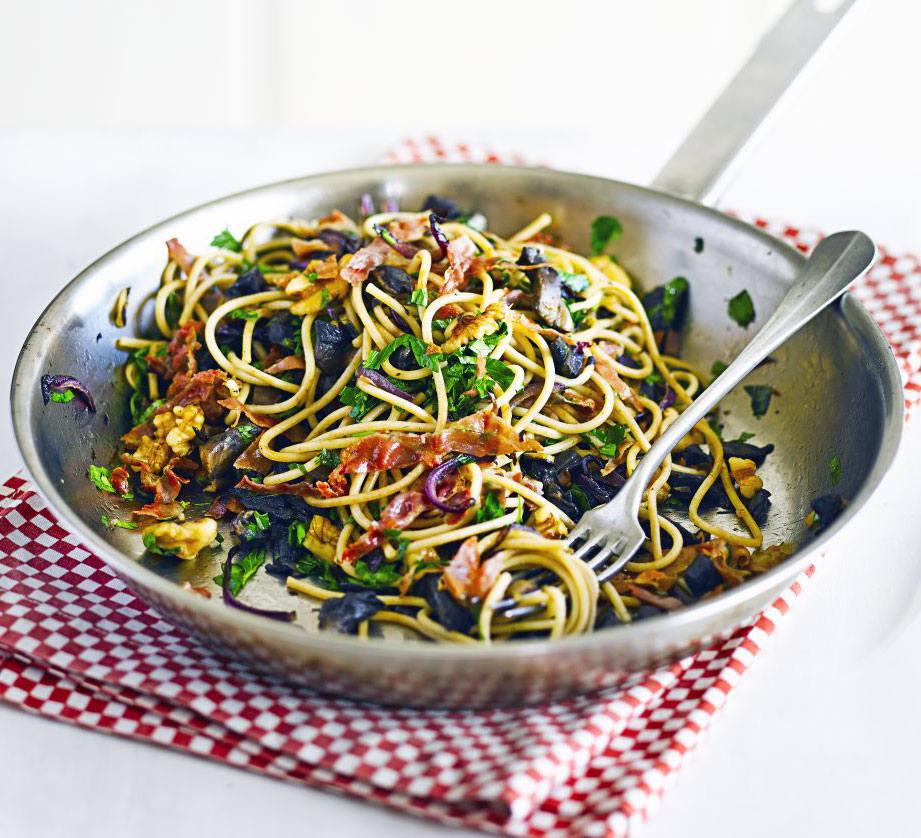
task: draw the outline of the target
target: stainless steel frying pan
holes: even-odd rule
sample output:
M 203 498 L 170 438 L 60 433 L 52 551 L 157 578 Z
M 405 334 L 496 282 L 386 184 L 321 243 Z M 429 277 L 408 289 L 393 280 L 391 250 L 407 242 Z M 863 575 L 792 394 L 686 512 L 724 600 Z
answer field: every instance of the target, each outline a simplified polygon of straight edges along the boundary
M 799 541 L 798 551 L 776 569 L 725 594 L 672 614 L 578 638 L 520 642 L 488 648 L 446 647 L 392 635 L 366 641 L 316 631 L 316 604 L 290 597 L 278 581 L 263 574 L 246 589 L 255 604 L 298 609 L 298 622 L 282 625 L 226 607 L 212 581 L 221 558 L 217 554 L 186 563 L 144 555 L 137 534 L 103 528 L 99 515 L 128 516 L 115 497 L 97 492 L 86 477 L 89 462 L 110 462 L 129 423 L 121 354 L 113 344 L 122 331 L 110 325 L 107 313 L 118 290 L 132 285 L 129 331 L 150 321 L 150 306 L 142 301 L 157 285 L 166 239 L 176 235 L 195 253 L 221 228 L 243 229 L 256 220 L 282 216 L 315 217 L 337 207 L 352 208 L 361 192 L 397 198 L 403 207 L 416 207 L 433 191 L 486 213 L 492 229 L 509 233 L 545 210 L 551 212 L 563 237 L 584 252 L 591 219 L 601 213 L 617 215 L 626 231 L 616 253 L 623 266 L 647 288 L 681 274 L 690 279 L 692 307 L 685 356 L 708 369 L 714 359 L 729 360 L 751 336 L 726 316 L 727 299 L 747 287 L 762 323 L 803 262 L 801 254 L 756 229 L 691 200 L 629 184 L 582 175 L 490 165 L 377 167 L 302 178 L 247 191 L 183 213 L 143 232 L 102 257 L 71 282 L 42 314 L 23 347 L 13 378 L 12 401 L 16 437 L 31 476 L 55 512 L 141 596 L 214 647 L 288 679 L 339 694 L 413 706 L 479 707 L 546 700 L 616 685 L 648 669 L 676 659 L 735 629 L 772 601 L 811 562 L 826 540 L 855 516 L 893 459 L 900 435 L 903 407 L 899 374 L 888 345 L 865 310 L 849 295 L 808 325 L 748 381 L 773 385 L 777 392 L 768 415 L 755 421 L 743 392 L 733 393 L 722 405 L 728 434 L 754 430 L 757 442 L 777 445 L 761 473 L 774 498 L 765 534 L 766 542 Z M 800 1 L 788 12 L 655 184 L 694 196 L 712 192 L 731 157 L 822 40 L 835 20 Z M 852 501 L 837 522 L 818 538 L 810 538 L 802 523 L 811 499 L 830 490 L 828 462 L 839 455 L 843 477 L 836 489 Z M 101 408 L 94 417 L 71 405 L 42 406 L 38 379 L 46 373 L 73 374 L 88 384 Z M 183 580 L 210 587 L 216 595 L 207 601 L 179 587 Z M 740 110 L 739 89 L 748 91 Z

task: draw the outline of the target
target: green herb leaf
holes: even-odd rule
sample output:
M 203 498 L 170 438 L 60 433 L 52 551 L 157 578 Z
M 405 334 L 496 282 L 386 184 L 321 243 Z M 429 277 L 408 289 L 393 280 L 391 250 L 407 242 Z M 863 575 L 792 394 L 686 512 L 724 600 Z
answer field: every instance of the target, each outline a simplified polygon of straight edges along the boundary
M 833 485 L 837 485 L 841 478 L 841 464 L 839 456 L 835 455 L 829 462 L 829 468 L 830 478 Z
M 158 399 L 149 404 L 139 416 L 136 424 L 142 424 L 148 421 L 157 409 L 164 404 L 164 399 Z
M 442 331 L 443 332 L 448 326 L 452 322 L 453 318 L 449 318 L 447 319 L 433 319 L 432 322 L 433 327 Z
M 329 304 L 330 300 L 330 293 L 327 288 L 323 288 L 321 296 L 321 304 L 324 308 Z
M 612 424 L 599 427 L 583 435 L 584 439 L 590 444 L 596 447 L 603 456 L 613 457 L 617 456 L 619 446 L 627 439 L 629 432 L 629 426 L 625 424 Z
M 740 326 L 747 328 L 755 319 L 755 311 L 753 302 L 747 290 L 744 290 L 728 301 L 728 312 L 730 317 Z
M 722 374 L 726 370 L 728 365 L 721 361 L 717 360 L 712 364 L 711 371 L 711 376 L 715 378 Z
M 319 465 L 332 468 L 339 465 L 341 462 L 340 456 L 338 451 L 334 449 L 326 449 L 324 448 L 318 456 L 318 461 Z
M 563 284 L 570 290 L 575 293 L 583 293 L 589 286 L 588 276 L 582 274 L 575 274 L 560 270 L 556 270 Z
M 504 507 L 500 504 L 497 492 L 491 490 L 486 493 L 481 506 L 476 510 L 475 523 L 480 523 L 502 517 L 505 513 Z
M 62 392 L 50 392 L 50 401 L 58 403 L 69 403 L 75 396 L 74 391 L 67 389 Z
M 591 503 L 586 493 L 578 485 L 572 485 L 570 491 L 574 500 L 581 510 L 586 511 L 591 508 Z
M 260 316 L 258 310 L 252 309 L 236 309 L 230 312 L 229 317 L 233 319 L 252 320 L 257 320 Z
M 738 438 L 731 441 L 738 443 L 744 443 L 755 436 L 755 434 L 750 432 L 742 432 Z
M 328 563 L 308 553 L 295 562 L 295 570 L 297 575 L 310 578 L 322 587 L 328 590 L 339 591 L 341 587 L 332 569 Z
M 225 228 L 222 232 L 216 235 L 211 241 L 211 246 L 220 248 L 238 253 L 242 251 L 242 244 Z
M 764 416 L 769 408 L 773 391 L 772 387 L 763 385 L 747 385 L 743 388 L 750 398 L 752 413 L 758 418 Z
M 177 550 L 158 547 L 154 533 L 148 532 L 143 535 L 142 542 L 147 550 L 152 553 L 158 555 L 171 556 L 176 554 Z
M 658 322 L 668 325 L 674 324 L 677 318 L 677 306 L 679 298 L 688 291 L 689 283 L 685 277 L 679 276 L 673 279 L 662 287 L 663 293 L 660 301 L 647 309 L 647 313 L 650 319 L 654 320 L 658 318 Z
M 622 227 L 618 219 L 610 216 L 601 215 L 597 217 L 592 221 L 591 228 L 591 256 L 600 256 L 607 246 L 618 239 L 622 234 Z
M 242 441 L 250 442 L 258 436 L 260 432 L 260 428 L 253 424 L 248 423 L 241 425 L 237 425 L 237 429 Z
M 237 596 L 258 570 L 265 563 L 265 550 L 260 549 L 249 554 L 231 565 L 230 590 L 233 596 Z M 220 574 L 212 579 L 217 585 L 223 585 L 224 575 Z
M 98 490 L 114 494 L 117 494 L 115 489 L 110 480 L 110 471 L 108 468 L 94 465 L 91 465 L 89 469 L 89 478 Z
M 339 396 L 340 402 L 345 405 L 350 405 L 352 409 L 349 414 L 354 419 L 359 420 L 372 409 L 378 401 L 357 387 L 353 386 L 345 386 Z
M 425 308 L 428 304 L 428 296 L 427 289 L 418 288 L 413 290 L 410 297 L 410 303 Z
M 365 587 L 372 588 L 388 588 L 395 587 L 403 575 L 397 563 L 384 562 L 375 570 L 371 570 L 364 559 L 359 559 L 354 566 L 355 574 L 352 580 Z
M 137 529 L 139 525 L 136 522 L 110 518 L 104 514 L 102 514 L 100 519 L 104 525 L 111 528 L 116 527 L 131 530 Z
M 370 352 L 368 359 L 363 364 L 368 369 L 378 369 L 397 349 L 409 346 L 418 365 L 434 372 L 439 369 L 439 362 L 442 358 L 441 354 L 427 355 L 427 344 L 412 334 L 403 334 L 379 351 Z

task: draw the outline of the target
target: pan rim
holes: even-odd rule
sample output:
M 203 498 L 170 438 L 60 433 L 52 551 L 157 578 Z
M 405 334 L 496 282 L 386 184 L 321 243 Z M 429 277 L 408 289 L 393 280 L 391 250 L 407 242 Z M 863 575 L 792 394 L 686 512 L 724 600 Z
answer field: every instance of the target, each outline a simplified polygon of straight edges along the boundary
M 884 400 L 895 397 L 896 407 L 884 410 L 880 447 L 869 473 L 836 522 L 812 540 L 806 549 L 759 577 L 721 595 L 642 622 L 607 628 L 581 635 L 554 639 L 530 639 L 500 646 L 406 643 L 380 638 L 362 639 L 322 632 L 307 632 L 296 624 L 283 624 L 233 609 L 219 602 L 189 595 L 176 584 L 118 551 L 76 516 L 71 517 L 70 508 L 42 467 L 30 425 L 32 394 L 29 384 L 36 379 L 32 367 L 41 362 L 33 346 L 38 329 L 47 315 L 80 290 L 81 284 L 111 259 L 157 231 L 211 207 L 286 186 L 317 184 L 336 177 L 348 176 L 384 179 L 410 170 L 509 171 L 553 179 L 576 180 L 636 191 L 707 215 L 732 229 L 754 236 L 799 265 L 806 259 L 800 252 L 761 229 L 700 203 L 635 184 L 588 174 L 499 164 L 435 163 L 359 167 L 290 178 L 246 189 L 205 202 L 169 217 L 131 236 L 92 262 L 61 289 L 41 313 L 27 335 L 12 373 L 10 402 L 15 439 L 32 482 L 53 513 L 118 574 L 169 602 L 183 598 L 176 607 L 213 624 L 230 623 L 242 629 L 313 650 L 348 657 L 373 652 L 376 657 L 420 661 L 517 661 L 563 655 L 605 646 L 615 635 L 636 646 L 651 646 L 650 640 L 665 627 L 691 637 L 695 628 L 724 611 L 744 608 L 744 603 L 790 582 L 811 564 L 814 557 L 861 510 L 891 466 L 900 442 L 904 420 L 901 377 L 892 350 L 875 321 L 851 293 L 837 304 L 846 329 L 874 349 L 870 358 L 881 363 L 875 375 Z

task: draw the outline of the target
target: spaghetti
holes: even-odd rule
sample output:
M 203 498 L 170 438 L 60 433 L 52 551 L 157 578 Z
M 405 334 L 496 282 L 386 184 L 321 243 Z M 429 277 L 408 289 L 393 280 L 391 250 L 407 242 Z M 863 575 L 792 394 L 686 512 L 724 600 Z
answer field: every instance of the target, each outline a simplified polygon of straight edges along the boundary
M 565 537 L 585 510 L 611 499 L 651 445 L 707 382 L 705 374 L 676 357 L 690 286 L 680 277 L 639 298 L 627 273 L 604 251 L 618 226 L 612 218 L 596 220 L 592 257 L 573 252 L 546 234 L 553 221 L 547 214 L 505 239 L 443 198 L 430 197 L 423 212 L 369 212 L 358 224 L 339 211 L 321 220 L 276 220 L 255 224 L 239 241 L 225 230 L 207 253 L 192 256 L 174 238 L 153 305 L 157 339 L 122 338 L 135 427 L 124 438 L 123 464 L 110 475 L 119 494 L 145 493 L 148 501 L 133 513 L 149 549 L 186 558 L 211 545 L 216 530 L 189 512 L 190 488 L 200 484 L 212 498 L 209 518 L 231 517 L 238 540 L 225 567 L 224 596 L 232 602 L 259 566 L 286 578 L 288 589 L 322 601 L 320 626 L 367 636 L 373 622 L 399 624 L 435 641 L 488 643 L 529 636 L 561 637 L 662 613 L 735 584 L 781 560 L 786 548 L 760 549 L 768 495 L 755 471 L 772 448 L 725 441 L 704 421 L 663 462 L 646 492 L 640 515 L 650 535 L 644 548 L 613 581 L 602 585 L 566 545 Z M 512 597 L 521 616 L 505 616 L 492 606 Z M 735 524 L 713 521 L 714 507 L 732 513 Z

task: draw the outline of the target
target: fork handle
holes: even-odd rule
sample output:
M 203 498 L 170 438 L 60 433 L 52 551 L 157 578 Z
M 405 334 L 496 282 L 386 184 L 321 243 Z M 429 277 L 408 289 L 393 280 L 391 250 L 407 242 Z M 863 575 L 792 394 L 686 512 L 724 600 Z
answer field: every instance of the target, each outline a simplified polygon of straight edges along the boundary
M 667 455 L 696 424 L 753 369 L 804 325 L 845 292 L 849 286 L 869 268 L 876 256 L 876 248 L 868 236 L 858 231 L 834 233 L 820 242 L 802 268 L 775 311 L 757 334 L 728 367 L 687 407 L 646 452 L 621 492 L 628 492 L 627 505 L 633 514 L 637 514 L 643 494 L 658 467 Z

